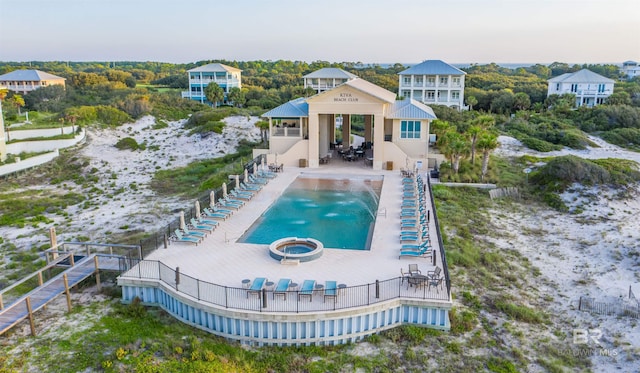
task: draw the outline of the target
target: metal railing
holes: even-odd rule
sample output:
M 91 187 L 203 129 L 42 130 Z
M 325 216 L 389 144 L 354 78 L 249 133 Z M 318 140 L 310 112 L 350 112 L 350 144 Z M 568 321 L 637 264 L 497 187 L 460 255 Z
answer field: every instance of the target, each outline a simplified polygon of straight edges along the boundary
M 439 245 L 441 258 L 442 258 L 442 266 L 444 273 L 445 282 L 446 284 L 447 294 L 450 295 L 451 289 L 451 285 L 447 262 L 446 255 L 442 239 L 440 227 L 437 213 L 431 184 L 430 177 L 426 177 L 429 191 L 429 195 L 431 204 L 433 211 L 433 215 L 434 221 L 436 228 L 436 233 Z
M 180 227 L 180 222 L 179 217 L 177 217 L 166 225 L 144 239 L 140 240 L 141 258 L 145 258 L 154 251 L 161 247 L 168 247 L 170 238 L 175 230 Z M 240 180 L 244 182 L 244 170 L 246 169 L 250 175 L 253 173 L 254 164 L 261 165 L 265 159 L 267 155 L 263 154 L 242 165 L 242 171 L 240 174 Z M 210 192 L 206 192 L 197 198 L 202 209 L 212 204 L 210 198 Z M 193 205 L 184 209 L 185 216 L 185 220 L 188 221 L 196 215 L 195 206 Z M 230 173 L 238 164 L 231 164 L 222 168 L 219 172 Z M 215 197 L 214 205 L 222 196 L 222 187 L 213 190 Z
M 231 287 L 203 281 L 180 272 L 179 268 L 173 269 L 159 261 L 142 260 L 122 275 L 121 279 L 133 278 L 159 281 L 176 291 L 204 303 L 231 309 L 265 312 L 274 312 L 293 313 L 338 310 L 366 306 L 399 298 L 421 300 L 449 301 L 448 291 L 439 283 L 430 283 L 429 279 L 417 286 L 410 285 L 408 278 L 398 277 L 355 286 L 338 285 L 335 294 L 325 293 L 323 288 L 317 287 L 323 282 L 318 282 L 313 291 L 305 292 L 298 288 L 290 287 L 288 291 L 274 292 L 275 283 L 270 283 L 264 288 L 255 291 L 245 287 Z

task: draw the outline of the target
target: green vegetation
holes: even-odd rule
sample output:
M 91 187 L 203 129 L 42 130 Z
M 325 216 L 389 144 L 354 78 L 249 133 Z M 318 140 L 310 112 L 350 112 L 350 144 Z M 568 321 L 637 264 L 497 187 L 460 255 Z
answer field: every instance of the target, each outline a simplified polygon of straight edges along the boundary
M 232 154 L 228 154 L 223 157 L 193 162 L 184 167 L 168 170 L 161 170 L 156 173 L 151 183 L 151 188 L 159 194 L 168 195 L 188 195 L 193 196 L 201 192 L 214 189 L 218 187 L 224 182 L 228 182 L 228 175 L 241 173 L 243 165 L 250 159 L 254 144 L 244 142 L 240 142 L 236 153 Z
M 146 148 L 144 144 L 138 144 L 136 140 L 130 137 L 125 137 L 127 138 L 120 139 L 115 145 L 116 148 L 120 150 L 125 150 L 125 149 L 134 151 L 137 150 L 143 150 Z

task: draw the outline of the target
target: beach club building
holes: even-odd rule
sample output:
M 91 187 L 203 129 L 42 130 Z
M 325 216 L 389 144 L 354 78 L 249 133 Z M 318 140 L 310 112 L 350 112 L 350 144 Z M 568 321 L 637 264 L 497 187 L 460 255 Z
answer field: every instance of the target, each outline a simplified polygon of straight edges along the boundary
M 320 80 L 311 86 L 323 91 L 311 97 L 294 99 L 267 112 L 262 116 L 269 121 L 270 149 L 255 149 L 255 155 L 266 154 L 269 162 L 289 166 L 317 168 L 323 163 L 335 156 L 340 149 L 348 150 L 361 144 L 351 144 L 351 117 L 356 116 L 362 117 L 364 122 L 364 141 L 361 147 L 367 152 L 363 162 L 376 170 L 396 170 L 402 168 L 412 169 L 416 167 L 426 169 L 426 165 L 435 164 L 437 155 L 429 155 L 429 132 L 430 124 L 436 117 L 432 109 L 424 104 L 411 98 L 396 100 L 396 94 L 360 78 L 354 77 L 349 74 L 341 74 L 345 79 L 339 84 L 326 84 L 327 80 L 319 88 Z M 338 145 L 336 138 L 336 131 L 341 131 L 343 141 Z M 324 90 L 328 85 L 332 88 Z M 316 76 L 312 73 L 306 76 Z M 342 125 L 336 127 L 336 122 Z

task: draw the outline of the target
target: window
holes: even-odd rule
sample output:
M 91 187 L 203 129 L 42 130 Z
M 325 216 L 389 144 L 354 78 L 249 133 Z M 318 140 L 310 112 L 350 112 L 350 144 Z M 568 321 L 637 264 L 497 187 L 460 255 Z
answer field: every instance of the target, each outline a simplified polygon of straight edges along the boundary
M 421 121 L 406 121 L 402 120 L 401 123 L 401 129 L 400 138 L 407 139 L 412 138 L 419 139 L 421 130 Z
M 407 90 L 404 90 L 402 96 L 405 98 L 411 98 L 411 91 Z
M 454 100 L 459 100 L 460 98 L 460 92 L 458 91 L 452 91 L 451 94 L 451 99 Z
M 433 100 L 434 98 L 435 100 L 435 92 L 433 91 L 427 91 L 427 99 Z
M 411 83 L 411 77 L 409 76 L 404 76 L 403 79 L 403 84 L 406 85 L 410 85 Z
M 574 93 L 578 91 L 578 84 L 572 84 L 571 87 L 571 92 L 575 92 Z
M 435 78 L 433 77 L 428 77 L 427 80 L 427 85 L 430 86 L 434 86 L 435 84 Z
M 460 78 L 458 77 L 453 77 L 452 80 L 452 84 L 458 86 L 460 85 Z
M 598 93 L 603 93 L 605 90 L 605 84 L 599 84 L 598 87 Z
M 420 77 L 415 77 L 415 84 L 421 86 L 423 85 L 423 77 L 419 76 Z
M 556 86 L 556 91 L 559 91 L 560 89 L 560 83 L 557 83 Z
M 448 77 L 440 77 L 440 80 L 439 78 L 440 85 L 447 85 L 448 83 Z

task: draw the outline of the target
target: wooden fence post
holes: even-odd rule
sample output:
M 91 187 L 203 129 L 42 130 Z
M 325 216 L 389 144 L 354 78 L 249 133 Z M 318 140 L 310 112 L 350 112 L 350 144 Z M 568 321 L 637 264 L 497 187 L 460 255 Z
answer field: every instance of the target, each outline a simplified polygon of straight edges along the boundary
M 28 317 L 30 325 L 31 333 L 32 336 L 36 336 L 35 324 L 31 305 L 30 297 L 27 297 L 25 300 L 28 313 Z
M 71 300 L 70 292 L 68 284 L 68 277 L 66 273 L 62 275 L 63 276 L 65 291 L 68 309 L 68 313 L 72 311 L 72 307 Z
M 94 256 L 94 260 L 95 270 L 96 280 L 97 290 L 100 291 L 101 291 L 101 285 L 99 268 L 98 257 L 96 256 Z

